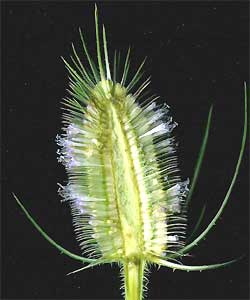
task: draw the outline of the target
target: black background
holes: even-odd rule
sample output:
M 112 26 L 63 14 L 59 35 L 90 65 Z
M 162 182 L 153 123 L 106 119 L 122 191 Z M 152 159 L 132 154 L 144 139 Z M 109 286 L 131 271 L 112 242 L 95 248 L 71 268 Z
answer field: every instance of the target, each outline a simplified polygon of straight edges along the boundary
M 2 298 L 27 299 L 65 299 L 69 298 L 82 299 L 120 299 L 119 267 L 106 265 L 69 276 L 65 274 L 81 266 L 78 262 L 58 253 L 29 223 L 11 195 L 14 190 L 41 226 L 57 241 L 71 251 L 80 254 L 73 232 L 69 207 L 60 203 L 60 198 L 57 194 L 57 182 L 65 184 L 66 176 L 63 167 L 57 163 L 55 138 L 61 127 L 61 100 L 66 94 L 67 74 L 60 56 L 68 58 L 71 52 L 69 43 L 74 42 L 79 52 L 80 46 L 78 27 L 83 29 L 91 53 L 95 54 L 94 19 L 94 3 L 84 2 L 4 2 L 2 14 L 3 116 L 3 163 L 4 171 L 2 175 L 3 190 L 2 215 Z M 100 23 L 105 22 L 110 53 L 117 49 L 125 50 L 132 45 L 133 69 L 147 56 L 146 73 L 152 75 L 152 91 L 157 93 L 170 105 L 172 115 L 179 125 L 175 132 L 179 145 L 180 168 L 183 178 L 191 177 L 201 141 L 210 104 L 215 104 L 212 125 L 205 159 L 189 213 L 189 233 L 197 219 L 203 204 L 208 204 L 202 228 L 206 226 L 219 208 L 231 179 L 239 151 L 243 124 L 243 82 L 249 80 L 248 33 L 249 21 L 248 2 L 201 2 L 98 2 Z M 249 251 L 248 232 L 248 148 L 244 156 L 239 176 L 228 204 L 220 220 L 204 241 L 190 252 L 193 256 L 184 260 L 185 264 L 195 265 L 215 263 L 229 260 L 245 253 L 246 257 L 237 263 L 223 269 L 190 273 L 162 268 L 158 270 L 153 269 L 150 275 L 147 296 L 151 299 L 213 299 L 248 298 L 248 255 Z

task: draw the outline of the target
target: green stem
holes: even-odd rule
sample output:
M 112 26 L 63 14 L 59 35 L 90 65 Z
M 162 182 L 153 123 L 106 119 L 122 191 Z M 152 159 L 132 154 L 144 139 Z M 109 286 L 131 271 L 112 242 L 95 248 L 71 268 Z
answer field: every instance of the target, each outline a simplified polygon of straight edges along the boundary
M 129 260 L 124 263 L 124 272 L 125 292 L 125 300 L 142 300 L 143 296 L 143 281 L 145 265 L 145 261 L 144 260 L 136 259 L 132 259 L 134 260 Z

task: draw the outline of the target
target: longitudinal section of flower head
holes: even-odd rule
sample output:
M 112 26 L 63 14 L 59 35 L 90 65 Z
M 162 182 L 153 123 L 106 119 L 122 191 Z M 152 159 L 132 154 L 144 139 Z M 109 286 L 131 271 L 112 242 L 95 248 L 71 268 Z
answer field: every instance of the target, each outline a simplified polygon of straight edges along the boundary
M 64 135 L 58 138 L 58 144 L 62 147 L 59 151 L 59 160 L 63 162 L 69 175 L 69 182 L 63 191 L 64 198 L 70 201 L 73 215 L 73 221 L 78 240 L 83 251 L 91 256 L 102 256 L 114 261 L 132 257 L 146 257 L 152 254 L 163 255 L 170 249 L 182 246 L 182 238 L 185 228 L 185 218 L 182 213 L 182 204 L 187 185 L 180 182 L 180 178 L 175 173 L 177 169 L 177 160 L 174 155 L 175 149 L 175 143 L 171 133 L 176 124 L 168 114 L 168 107 L 158 107 L 154 101 L 146 103 L 141 107 L 133 96 L 127 93 L 126 89 L 120 85 L 102 81 L 97 85 L 84 109 L 78 107 L 72 112 L 65 115 L 66 126 Z

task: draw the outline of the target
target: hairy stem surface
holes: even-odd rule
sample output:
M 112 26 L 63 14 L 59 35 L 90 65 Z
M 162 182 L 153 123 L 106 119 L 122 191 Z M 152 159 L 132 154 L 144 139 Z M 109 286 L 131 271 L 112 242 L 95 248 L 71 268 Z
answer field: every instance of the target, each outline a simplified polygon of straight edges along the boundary
M 130 260 L 124 263 L 124 273 L 125 293 L 125 300 L 142 300 L 143 298 L 143 282 L 145 265 L 145 261 L 141 259 L 133 259 L 135 260 Z

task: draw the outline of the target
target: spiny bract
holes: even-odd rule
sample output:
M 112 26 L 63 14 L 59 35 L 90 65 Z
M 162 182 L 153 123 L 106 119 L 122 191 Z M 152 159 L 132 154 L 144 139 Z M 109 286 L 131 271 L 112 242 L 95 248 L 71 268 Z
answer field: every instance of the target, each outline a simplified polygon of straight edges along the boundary
M 205 135 L 189 193 L 189 180 L 181 181 L 178 175 L 177 160 L 175 154 L 176 146 L 172 131 L 177 125 L 170 116 L 168 106 L 156 104 L 157 96 L 146 96 L 150 78 L 138 85 L 143 75 L 142 69 L 144 61 L 129 81 L 130 52 L 129 48 L 121 73 L 120 62 L 120 53 L 114 53 L 112 76 L 110 69 L 105 30 L 103 26 L 103 38 L 104 60 L 102 60 L 97 12 L 95 7 L 96 36 L 98 68 L 94 63 L 88 52 L 82 33 L 80 33 L 83 48 L 89 64 L 90 71 L 83 65 L 73 45 L 72 65 L 63 59 L 69 72 L 70 97 L 64 99 L 65 111 L 63 115 L 64 133 L 57 137 L 59 161 L 65 165 L 70 182 L 64 187 L 60 185 L 59 193 L 71 204 L 75 232 L 83 253 L 87 258 L 73 254 L 54 242 L 35 222 L 16 197 L 17 201 L 31 221 L 49 242 L 66 254 L 73 258 L 89 264 L 73 273 L 98 264 L 116 262 L 122 265 L 126 300 L 142 299 L 144 271 L 150 263 L 166 266 L 171 268 L 190 271 L 205 270 L 227 265 L 232 262 L 205 266 L 188 266 L 178 263 L 177 259 L 197 244 L 210 230 L 221 214 L 227 202 L 236 178 L 241 160 L 246 138 L 246 88 L 245 92 L 245 122 L 241 150 L 232 181 L 221 207 L 206 229 L 192 242 L 185 246 L 185 235 L 187 203 L 190 199 L 199 171 L 206 145 L 212 112 L 210 108 Z

